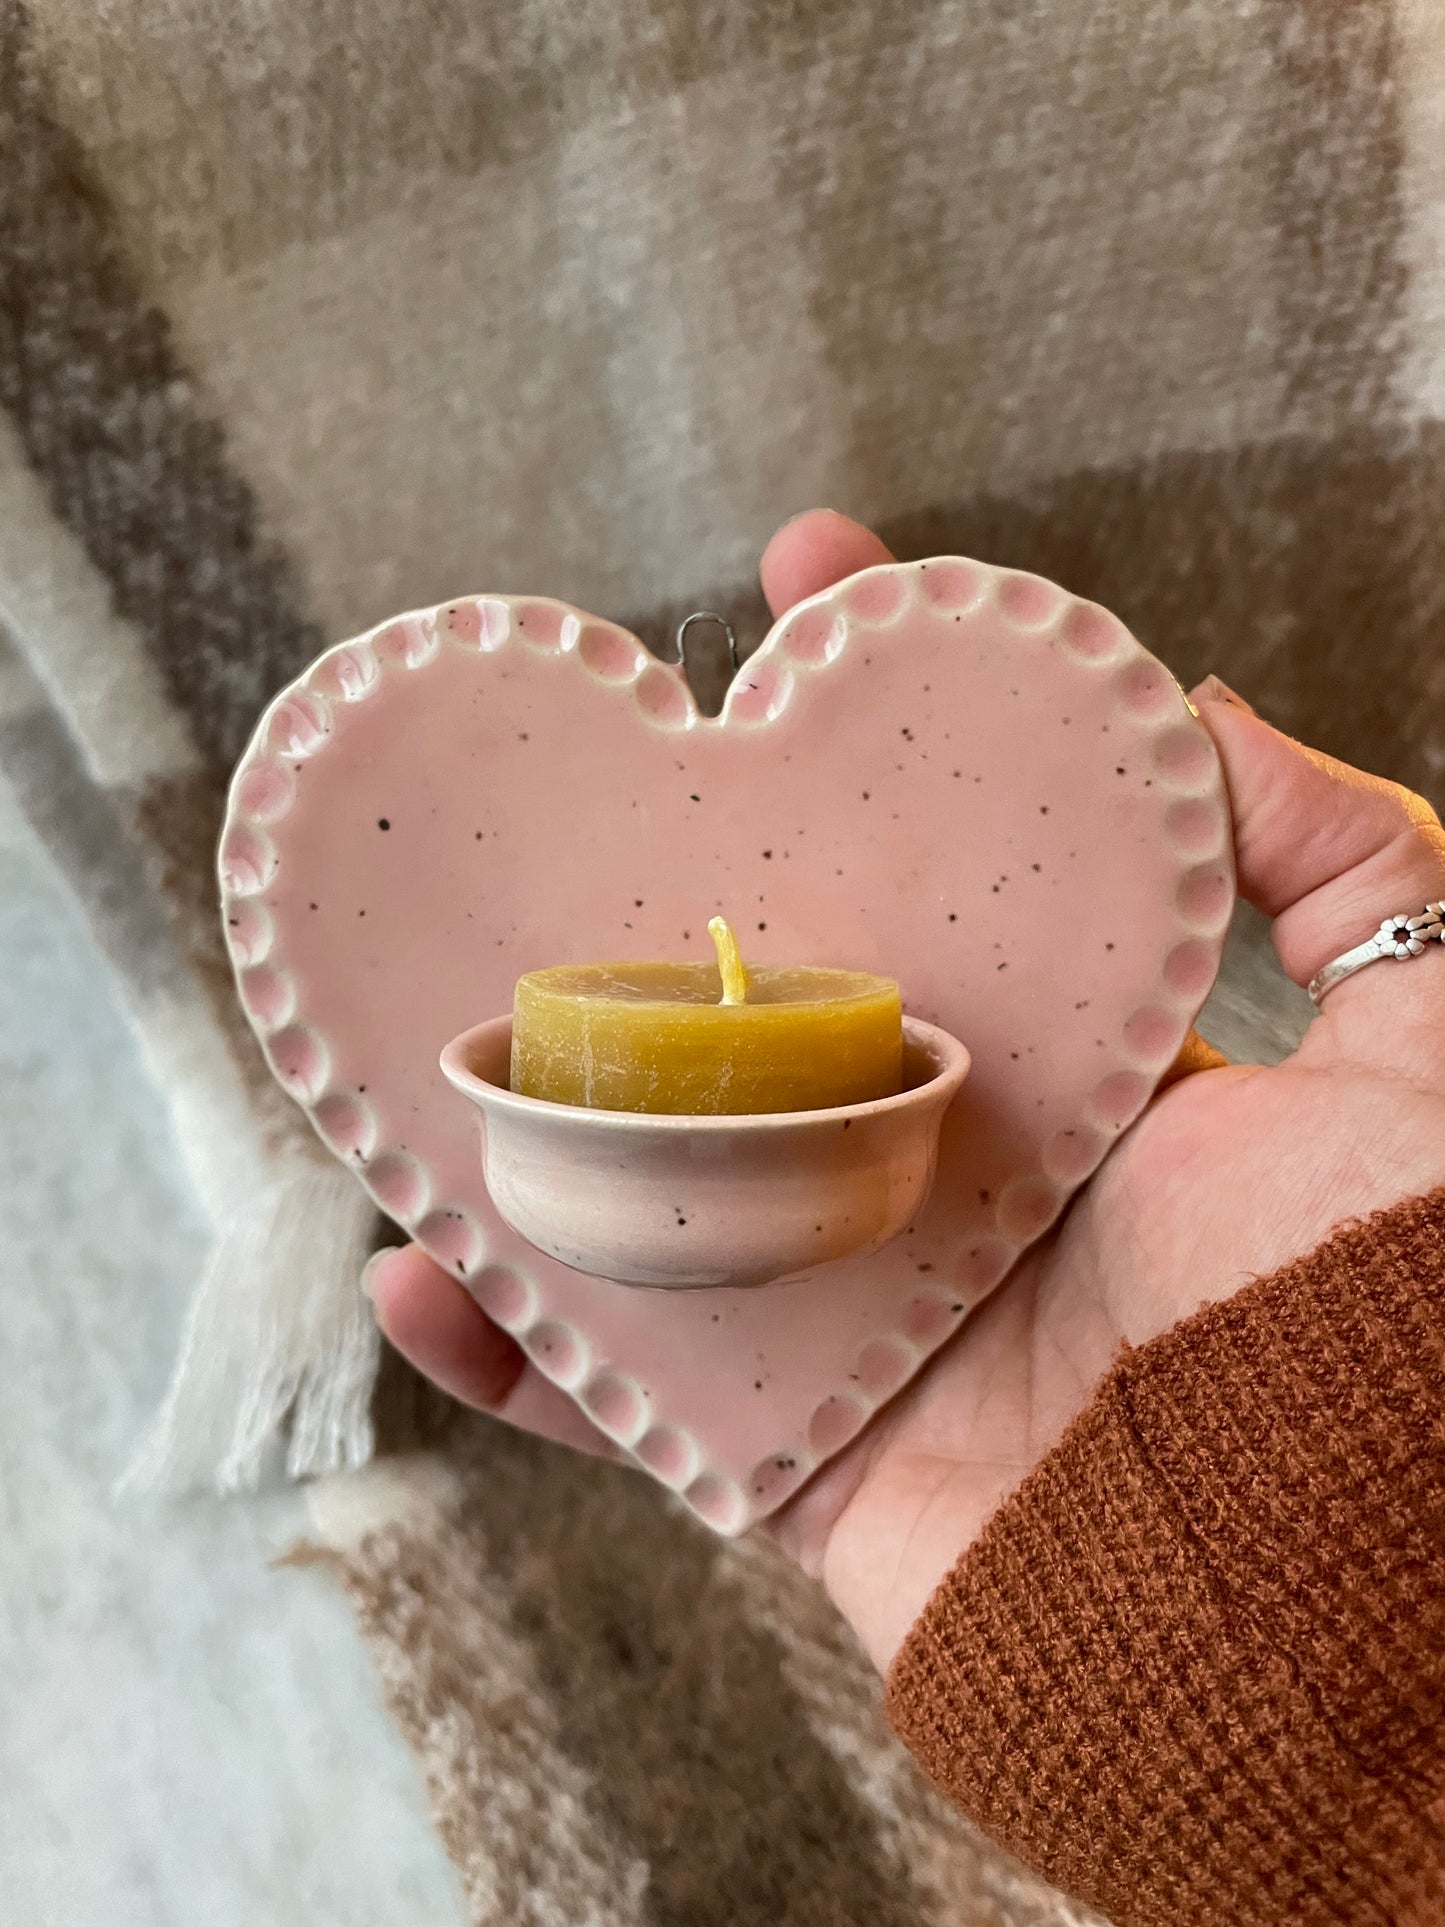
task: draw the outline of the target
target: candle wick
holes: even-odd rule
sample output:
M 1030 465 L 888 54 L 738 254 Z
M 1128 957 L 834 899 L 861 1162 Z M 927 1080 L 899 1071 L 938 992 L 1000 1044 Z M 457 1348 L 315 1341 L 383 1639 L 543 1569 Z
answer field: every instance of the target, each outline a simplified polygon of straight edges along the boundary
M 714 941 L 722 984 L 721 1005 L 740 1005 L 746 1002 L 749 987 L 748 978 L 735 935 L 725 918 L 719 915 L 709 920 L 708 930 Z

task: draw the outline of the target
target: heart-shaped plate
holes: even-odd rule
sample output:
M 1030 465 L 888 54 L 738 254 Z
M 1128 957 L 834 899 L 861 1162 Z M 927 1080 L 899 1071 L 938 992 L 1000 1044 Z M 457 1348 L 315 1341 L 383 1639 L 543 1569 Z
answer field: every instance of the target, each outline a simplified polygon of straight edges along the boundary
M 403 617 L 327 653 L 269 706 L 235 775 L 219 858 L 225 920 L 240 996 L 276 1076 L 366 1188 L 614 1439 L 721 1532 L 736 1532 L 777 1506 L 905 1384 L 1048 1225 L 1146 1103 L 1212 984 L 1234 897 L 1228 806 L 1213 745 L 1167 671 L 1106 611 L 1039 578 L 952 557 L 869 569 L 788 612 L 737 676 L 719 718 L 700 716 L 683 677 L 624 630 L 550 599 L 483 595 Z M 517 975 L 548 963 L 615 957 L 705 956 L 709 916 L 727 913 L 755 961 L 844 965 L 897 976 L 908 1011 L 961 1037 L 974 1067 L 947 1119 L 932 1199 L 910 1231 L 873 1256 L 759 1290 L 658 1293 L 607 1284 L 546 1260 L 496 1216 L 482 1181 L 474 1114 L 437 1070 L 440 1049 L 466 1026 L 509 1009 Z

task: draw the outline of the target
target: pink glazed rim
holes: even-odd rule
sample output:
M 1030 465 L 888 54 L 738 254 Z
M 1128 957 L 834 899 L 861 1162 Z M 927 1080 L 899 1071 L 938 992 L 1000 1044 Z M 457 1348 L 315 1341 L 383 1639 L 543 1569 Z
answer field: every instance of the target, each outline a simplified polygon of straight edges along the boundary
M 759 1130 L 794 1129 L 815 1119 L 823 1125 L 847 1118 L 883 1115 L 938 1096 L 937 1087 L 951 1085 L 950 1097 L 961 1087 L 973 1061 L 966 1046 L 946 1030 L 904 1014 L 905 1076 L 908 1057 L 924 1058 L 932 1073 L 891 1096 L 844 1105 L 785 1112 L 703 1114 L 620 1111 L 567 1104 L 523 1095 L 478 1074 L 467 1059 L 481 1046 L 492 1046 L 505 1028 L 509 1040 L 513 1016 L 509 1012 L 474 1025 L 450 1041 L 440 1054 L 439 1065 L 450 1083 L 461 1092 L 486 1093 L 488 1103 L 505 1110 L 569 1118 L 582 1130 L 593 1120 L 615 1129 L 712 1131 L 722 1133 L 750 1127 Z

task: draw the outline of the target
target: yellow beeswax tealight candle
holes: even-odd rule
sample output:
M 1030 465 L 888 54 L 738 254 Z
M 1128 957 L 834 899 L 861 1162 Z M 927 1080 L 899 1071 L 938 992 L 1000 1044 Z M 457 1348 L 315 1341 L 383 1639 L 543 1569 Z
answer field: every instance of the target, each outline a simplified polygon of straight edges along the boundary
M 722 918 L 711 922 L 718 963 L 625 962 L 553 967 L 526 974 L 518 981 L 514 1001 L 511 1089 L 524 1095 L 597 1109 L 693 1115 L 777 1113 L 857 1103 L 898 1093 L 902 1078 L 901 1000 L 897 983 L 869 973 L 807 966 L 744 969 L 731 931 Z

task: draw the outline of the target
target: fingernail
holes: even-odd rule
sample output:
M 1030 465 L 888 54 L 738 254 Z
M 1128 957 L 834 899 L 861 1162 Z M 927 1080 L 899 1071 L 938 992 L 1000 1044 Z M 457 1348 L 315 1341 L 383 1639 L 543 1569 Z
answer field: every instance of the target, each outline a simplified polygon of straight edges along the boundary
M 380 1263 L 391 1255 L 395 1247 L 385 1247 L 371 1254 L 363 1267 L 359 1279 L 361 1291 L 369 1300 L 374 1298 L 375 1277 Z
M 1198 686 L 1194 693 L 1201 700 L 1219 701 L 1238 708 L 1249 714 L 1255 713 L 1252 706 L 1241 697 L 1215 674 L 1211 673 Z

